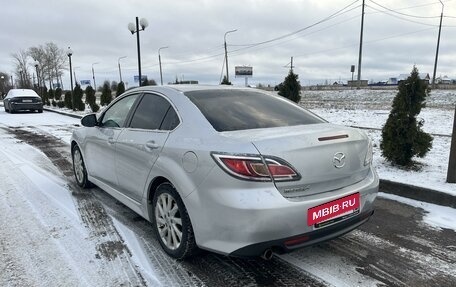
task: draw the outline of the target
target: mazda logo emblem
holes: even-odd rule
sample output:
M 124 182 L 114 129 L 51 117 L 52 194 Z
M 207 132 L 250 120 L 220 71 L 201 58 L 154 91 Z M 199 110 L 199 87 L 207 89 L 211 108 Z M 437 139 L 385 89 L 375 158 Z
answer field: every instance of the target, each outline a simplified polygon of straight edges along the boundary
M 339 169 L 344 167 L 345 165 L 345 154 L 341 152 L 336 152 L 338 153 L 334 154 L 333 161 L 334 167 L 335 167 Z

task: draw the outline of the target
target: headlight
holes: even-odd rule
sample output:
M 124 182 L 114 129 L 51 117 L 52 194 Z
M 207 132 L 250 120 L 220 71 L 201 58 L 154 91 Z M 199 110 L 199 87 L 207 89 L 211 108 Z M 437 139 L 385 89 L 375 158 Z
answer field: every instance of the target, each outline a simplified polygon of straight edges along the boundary
M 372 163 L 373 155 L 373 149 L 372 142 L 369 138 L 368 143 L 368 145 L 367 152 L 365 157 L 364 164 L 366 166 Z

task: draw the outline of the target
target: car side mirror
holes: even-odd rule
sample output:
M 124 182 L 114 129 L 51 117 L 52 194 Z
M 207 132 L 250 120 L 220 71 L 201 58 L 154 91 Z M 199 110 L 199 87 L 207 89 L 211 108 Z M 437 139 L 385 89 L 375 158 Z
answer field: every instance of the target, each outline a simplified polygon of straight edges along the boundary
M 96 114 L 92 114 L 94 113 L 84 116 L 81 120 L 81 124 L 86 127 L 93 127 L 98 125 L 98 120 L 97 122 Z

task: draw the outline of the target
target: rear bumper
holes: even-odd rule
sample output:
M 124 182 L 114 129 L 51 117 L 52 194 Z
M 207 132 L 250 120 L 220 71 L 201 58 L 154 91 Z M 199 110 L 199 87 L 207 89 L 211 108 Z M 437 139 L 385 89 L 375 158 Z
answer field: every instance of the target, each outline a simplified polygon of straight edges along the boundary
M 350 231 L 367 221 L 372 214 L 374 201 L 377 195 L 379 182 L 376 172 L 371 168 L 366 178 L 358 183 L 336 190 L 307 196 L 299 200 L 289 200 L 283 197 L 272 183 L 260 183 L 254 184 L 228 177 L 219 169 L 214 169 L 204 182 L 192 193 L 183 199 L 189 213 L 195 234 L 196 242 L 200 248 L 227 255 L 242 256 L 259 256 L 266 248 L 274 248 L 276 252 L 287 252 L 304 246 L 331 239 Z M 360 193 L 360 206 L 358 214 L 327 226 L 319 228 L 307 225 L 307 215 L 310 208 L 350 195 Z M 304 235 L 311 237 L 307 241 L 291 246 L 285 246 L 285 241 Z
M 374 209 L 358 215 L 334 225 L 321 229 L 291 237 L 275 240 L 253 244 L 239 249 L 229 254 L 230 256 L 241 257 L 252 257 L 261 255 L 265 250 L 270 249 L 275 253 L 280 254 L 291 252 L 291 251 L 322 242 L 336 238 L 345 234 L 355 229 L 369 220 L 374 213 Z
M 19 103 L 11 102 L 10 105 L 11 110 L 17 111 L 22 110 L 42 110 L 43 108 L 43 104 L 41 103 Z

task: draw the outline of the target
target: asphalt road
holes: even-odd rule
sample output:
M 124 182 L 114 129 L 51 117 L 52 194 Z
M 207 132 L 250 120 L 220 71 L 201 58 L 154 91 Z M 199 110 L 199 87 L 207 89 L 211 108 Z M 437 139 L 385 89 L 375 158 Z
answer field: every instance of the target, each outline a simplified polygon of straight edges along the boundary
M 94 252 L 100 258 L 113 258 L 123 254 L 133 254 L 139 251 L 146 258 L 155 275 L 166 286 L 456 286 L 456 233 L 452 230 L 431 228 L 422 221 L 424 214 L 423 210 L 393 201 L 380 198 L 376 201 L 376 212 L 370 221 L 357 230 L 337 239 L 281 256 L 276 256 L 271 260 L 230 258 L 204 251 L 196 257 L 185 261 L 176 261 L 169 258 L 161 249 L 150 224 L 119 202 L 98 188 L 87 190 L 80 190 L 74 182 L 68 144 L 30 125 L 25 128 L 2 128 L 20 141 L 40 149 L 61 172 L 62 177 L 68 181 L 69 191 L 75 197 L 81 219 L 94 237 L 112 236 L 108 245 L 104 240 Z M 140 280 L 133 285 L 153 285 L 147 282 L 147 274 L 139 274 Z M 125 233 L 124 226 L 131 232 L 137 240 L 134 247 L 131 242 L 131 236 L 121 236 Z M 148 273 L 143 267 L 134 269 L 138 273 Z

